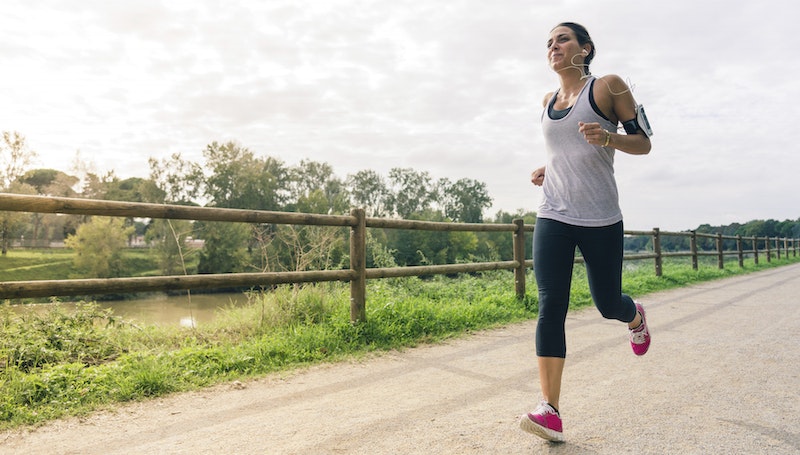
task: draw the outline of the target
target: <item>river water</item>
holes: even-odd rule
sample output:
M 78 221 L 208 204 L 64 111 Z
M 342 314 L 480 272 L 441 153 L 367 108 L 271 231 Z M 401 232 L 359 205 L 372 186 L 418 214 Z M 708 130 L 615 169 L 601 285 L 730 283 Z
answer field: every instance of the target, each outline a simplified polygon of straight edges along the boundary
M 100 301 L 96 303 L 102 308 L 111 308 L 114 315 L 143 324 L 178 325 L 185 327 L 193 327 L 212 321 L 220 308 L 243 305 L 247 303 L 247 296 L 243 293 L 220 293 L 218 294 L 207 294 L 175 295 L 155 294 L 145 298 L 115 301 Z M 45 310 L 50 304 L 29 304 L 27 305 L 15 305 L 15 311 L 34 311 Z M 75 307 L 76 303 L 62 302 L 60 306 L 68 310 Z

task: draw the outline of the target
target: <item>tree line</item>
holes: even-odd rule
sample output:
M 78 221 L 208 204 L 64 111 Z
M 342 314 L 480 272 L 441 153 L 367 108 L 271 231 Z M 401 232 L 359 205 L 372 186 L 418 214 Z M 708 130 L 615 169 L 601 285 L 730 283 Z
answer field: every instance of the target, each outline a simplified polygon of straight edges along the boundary
M 341 179 L 329 163 L 306 160 L 291 166 L 272 156 L 259 156 L 237 142 L 211 143 L 204 148 L 201 162 L 187 160 L 178 153 L 164 159 L 149 158 L 150 176 L 121 179 L 112 171 L 102 175 L 87 170 L 88 166 L 76 166 L 75 175 L 52 169 L 27 169 L 35 154 L 26 147 L 24 138 L 17 133 L 5 133 L 0 156 L 14 165 L 3 169 L 3 191 L 11 193 L 244 209 L 347 215 L 352 207 L 364 207 L 368 216 L 436 221 L 509 223 L 518 216 L 533 224 L 536 214 L 498 212 L 492 220 L 484 220 L 483 212 L 493 204 L 484 182 L 466 178 L 453 181 L 446 178 L 434 179 L 428 172 L 407 168 L 392 168 L 387 175 L 364 169 Z M 62 241 L 77 252 L 76 267 L 89 276 L 112 277 L 126 274 L 120 251 L 137 239 L 144 239 L 163 274 L 330 269 L 349 266 L 348 229 L 314 226 L 258 225 L 177 220 L 114 219 L 83 216 L 1 212 L 3 252 L 14 240 L 28 247 L 45 246 Z M 506 233 L 432 232 L 371 229 L 368 241 L 368 266 L 408 266 L 480 260 L 508 260 L 513 257 L 511 236 Z
M 329 163 L 306 160 L 291 166 L 274 157 L 258 155 L 238 142 L 210 143 L 203 150 L 201 163 L 183 158 L 179 153 L 163 159 L 149 158 L 149 177 L 120 178 L 112 171 L 103 174 L 93 173 L 85 163 L 77 162 L 72 173 L 46 168 L 30 169 L 35 153 L 28 148 L 24 137 L 16 132 L 4 132 L 0 148 L 0 181 L 2 192 L 123 201 L 326 214 L 348 214 L 351 207 L 364 207 L 368 216 L 434 221 L 511 223 L 514 218 L 523 218 L 526 224 L 535 224 L 535 212 L 497 212 L 492 219 L 484 219 L 484 211 L 493 205 L 485 183 L 472 179 L 434 179 L 428 172 L 407 168 L 392 168 L 386 176 L 368 169 L 340 178 Z M 14 241 L 28 247 L 39 247 L 62 241 L 76 252 L 76 269 L 87 276 L 110 277 L 126 275 L 121 250 L 142 238 L 163 274 L 306 270 L 348 267 L 348 229 L 314 226 L 256 225 L 177 220 L 112 219 L 101 217 L 0 212 L 0 230 L 3 255 Z M 368 239 L 368 267 L 425 265 L 474 261 L 502 261 L 513 259 L 512 238 L 508 233 L 441 232 L 370 229 Z M 796 221 L 752 221 L 742 225 L 698 227 L 697 232 L 800 237 L 800 219 Z M 667 251 L 688 249 L 688 238 L 664 236 L 661 247 Z M 645 237 L 626 238 L 626 250 L 652 250 L 652 239 Z M 700 249 L 714 249 L 713 240 L 700 239 Z M 530 256 L 532 239 L 528 238 L 526 250 Z
M 800 217 L 796 220 L 790 220 L 778 221 L 773 219 L 763 220 L 752 220 L 743 224 L 739 223 L 733 223 L 726 225 L 713 226 L 708 224 L 703 224 L 694 229 L 697 233 L 728 236 L 786 238 L 800 238 Z M 690 241 L 689 237 L 663 235 L 660 239 L 662 251 L 688 251 L 690 247 Z M 625 249 L 629 251 L 653 251 L 652 237 L 638 237 L 625 238 Z M 703 251 L 712 251 L 717 249 L 715 238 L 697 237 L 697 249 Z M 730 239 L 723 239 L 723 249 L 732 250 L 736 248 L 736 240 Z M 749 243 L 744 247 L 749 249 Z

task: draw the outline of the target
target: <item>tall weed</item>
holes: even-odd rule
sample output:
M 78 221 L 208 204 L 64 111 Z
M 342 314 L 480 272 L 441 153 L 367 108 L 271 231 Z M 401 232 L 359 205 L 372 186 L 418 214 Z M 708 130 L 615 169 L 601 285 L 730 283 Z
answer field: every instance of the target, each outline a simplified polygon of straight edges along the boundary
M 7 304 L 0 305 L 0 367 L 14 367 L 22 371 L 29 371 L 47 364 L 68 363 L 74 362 L 89 365 L 110 361 L 119 355 L 119 347 L 108 328 L 117 322 L 110 309 L 101 310 L 96 303 L 78 303 L 76 310 L 70 313 L 64 311 L 56 302 L 48 312 L 27 312 L 21 315 L 15 314 Z

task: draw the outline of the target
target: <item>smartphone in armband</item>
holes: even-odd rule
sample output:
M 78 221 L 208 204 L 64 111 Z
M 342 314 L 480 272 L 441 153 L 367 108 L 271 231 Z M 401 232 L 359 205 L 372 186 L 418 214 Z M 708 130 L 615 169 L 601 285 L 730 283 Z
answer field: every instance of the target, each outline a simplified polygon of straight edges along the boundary
M 650 137 L 653 135 L 653 131 L 647 118 L 643 105 L 639 104 L 636 108 L 637 117 L 636 118 L 640 128 L 644 131 L 647 136 Z
M 653 131 L 647 118 L 643 105 L 639 104 L 635 106 L 636 115 L 633 119 L 622 122 L 622 124 L 627 134 L 636 134 L 640 131 L 644 132 L 647 137 L 651 137 L 653 135 Z

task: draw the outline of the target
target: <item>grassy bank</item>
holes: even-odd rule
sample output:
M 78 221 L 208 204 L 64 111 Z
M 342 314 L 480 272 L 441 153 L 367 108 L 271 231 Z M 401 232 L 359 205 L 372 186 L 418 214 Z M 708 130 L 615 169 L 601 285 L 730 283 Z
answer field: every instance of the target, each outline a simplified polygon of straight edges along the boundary
M 515 299 L 512 273 L 501 271 L 475 277 L 377 280 L 368 282 L 367 322 L 353 327 L 349 321 L 349 287 L 341 282 L 299 287 L 285 286 L 267 294 L 253 294 L 247 307 L 223 309 L 215 322 L 195 328 L 138 326 L 90 303 L 68 313 L 55 304 L 50 312 L 17 315 L 6 305 L 0 305 L 0 429 L 35 424 L 67 415 L 80 415 L 121 402 L 138 400 L 322 362 L 329 362 L 392 349 L 400 349 L 536 317 L 537 305 L 535 282 L 529 274 L 528 296 L 521 301 Z M 721 271 L 713 263 L 693 271 L 687 261 L 674 260 L 664 263 L 664 277 L 654 277 L 651 261 L 627 262 L 623 287 L 634 297 L 662 290 L 798 262 L 796 257 L 754 265 L 750 262 L 741 270 L 733 260 Z M 576 266 L 571 305 L 581 307 L 591 304 L 583 269 Z
M 48 249 L 10 249 L 6 255 L 0 257 L 0 273 L 4 281 L 51 280 L 70 278 L 84 278 L 74 267 L 75 251 L 65 248 L 52 248 Z M 131 248 L 123 251 L 123 258 L 128 276 L 137 276 L 156 275 L 160 273 L 156 262 L 149 250 L 142 248 Z
M 12 249 L 5 255 L 0 257 L 0 270 L 4 281 L 19 281 L 43 279 L 55 279 L 67 277 L 72 273 L 74 251 L 66 249 L 52 249 L 30 250 Z

